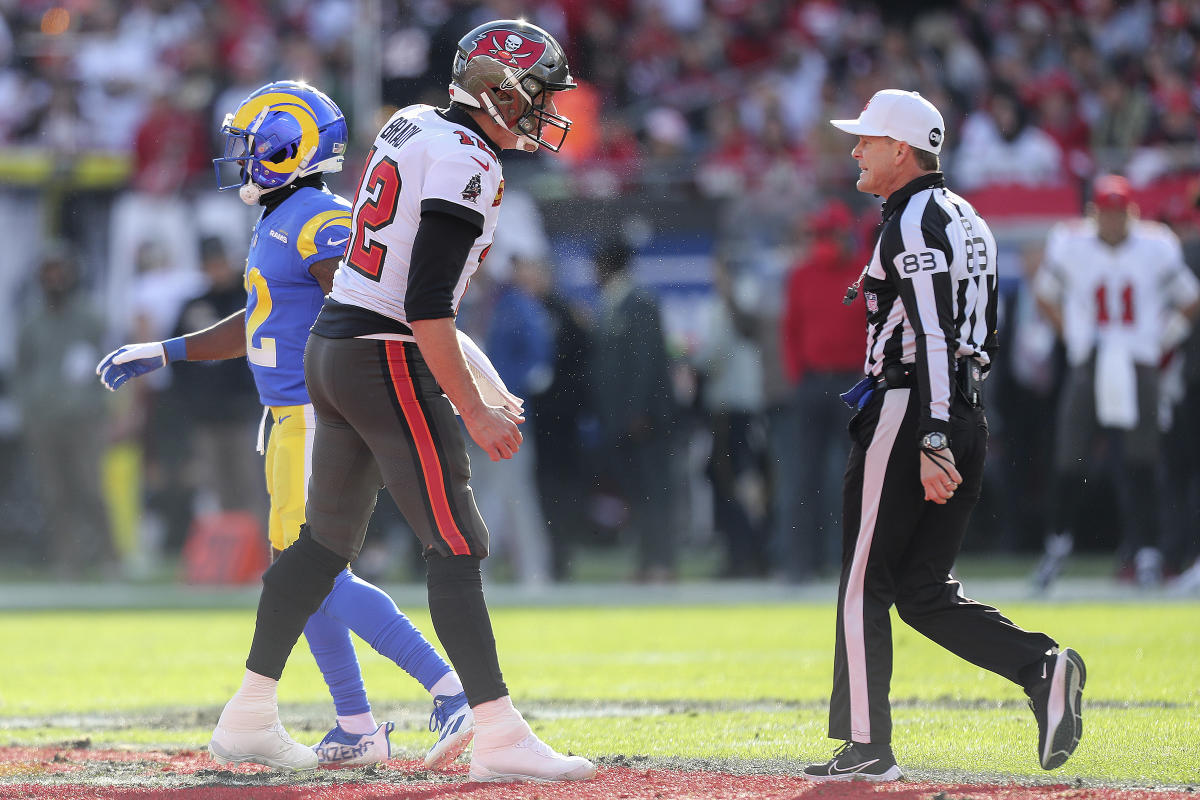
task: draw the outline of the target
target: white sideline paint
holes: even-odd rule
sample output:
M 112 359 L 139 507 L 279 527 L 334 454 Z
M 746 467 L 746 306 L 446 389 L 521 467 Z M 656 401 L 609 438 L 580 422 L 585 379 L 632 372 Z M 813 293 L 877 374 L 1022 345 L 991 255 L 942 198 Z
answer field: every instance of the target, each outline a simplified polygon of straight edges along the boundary
M 579 583 L 557 584 L 532 591 L 519 585 L 499 583 L 488 586 L 488 608 L 510 607 L 609 608 L 627 607 L 780 605 L 815 604 L 826 608 L 837 601 L 837 582 L 829 579 L 799 586 L 760 580 L 732 581 L 685 581 L 671 585 L 636 585 L 625 582 Z M 93 582 L 35 582 L 24 578 L 10 583 L 0 582 L 0 611 L 85 609 L 89 611 L 121 609 L 255 609 L 261 592 L 261 585 L 207 587 L 173 583 Z M 1194 595 L 1174 596 L 1169 588 L 1143 589 L 1131 584 L 1119 584 L 1107 577 L 1065 577 L 1056 582 L 1051 598 L 1031 597 L 1028 576 L 1032 562 L 1011 577 L 969 577 L 974 596 L 987 596 L 990 603 L 1019 602 L 1053 607 L 1065 603 L 1099 603 L 1138 606 L 1157 604 L 1195 604 Z M 384 582 L 381 586 L 401 606 L 423 607 L 427 600 L 425 584 Z

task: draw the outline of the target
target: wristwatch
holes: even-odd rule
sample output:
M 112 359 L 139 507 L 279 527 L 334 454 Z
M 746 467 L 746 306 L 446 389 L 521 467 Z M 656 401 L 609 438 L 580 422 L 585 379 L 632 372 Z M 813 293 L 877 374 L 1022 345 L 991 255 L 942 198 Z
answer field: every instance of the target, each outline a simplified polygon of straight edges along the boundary
M 931 451 L 935 452 L 947 449 L 949 445 L 949 440 L 944 432 L 935 431 L 924 434 L 920 441 L 920 445 L 923 450 Z

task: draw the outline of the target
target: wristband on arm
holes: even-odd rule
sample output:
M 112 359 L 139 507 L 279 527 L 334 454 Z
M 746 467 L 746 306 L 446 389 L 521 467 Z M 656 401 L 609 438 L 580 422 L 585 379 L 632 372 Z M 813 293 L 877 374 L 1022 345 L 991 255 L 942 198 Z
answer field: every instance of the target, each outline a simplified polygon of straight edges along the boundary
M 187 360 L 187 348 L 185 338 L 181 336 L 166 340 L 162 343 L 165 355 L 165 359 L 167 363 L 184 360 Z

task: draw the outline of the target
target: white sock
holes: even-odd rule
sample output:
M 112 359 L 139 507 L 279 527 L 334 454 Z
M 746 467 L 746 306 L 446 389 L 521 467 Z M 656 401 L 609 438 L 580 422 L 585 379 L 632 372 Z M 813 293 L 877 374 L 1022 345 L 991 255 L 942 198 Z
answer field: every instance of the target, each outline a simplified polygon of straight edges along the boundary
M 351 715 L 337 715 L 337 724 L 345 731 L 352 734 L 368 734 L 372 733 L 377 729 L 378 725 L 373 716 L 372 712 L 368 710 L 367 712 Z
M 266 727 L 278 719 L 277 698 L 277 689 L 278 681 L 255 673 L 247 669 L 241 686 L 224 708 L 218 722 L 219 726 L 233 730 L 251 730 Z
M 429 690 L 431 695 L 435 698 L 439 696 L 452 696 L 463 692 L 463 687 L 458 675 L 454 670 L 450 670 L 433 685 Z
M 475 751 L 500 749 L 514 745 L 531 735 L 532 731 L 512 702 L 508 695 L 495 700 L 486 702 L 472 707 L 475 719 Z

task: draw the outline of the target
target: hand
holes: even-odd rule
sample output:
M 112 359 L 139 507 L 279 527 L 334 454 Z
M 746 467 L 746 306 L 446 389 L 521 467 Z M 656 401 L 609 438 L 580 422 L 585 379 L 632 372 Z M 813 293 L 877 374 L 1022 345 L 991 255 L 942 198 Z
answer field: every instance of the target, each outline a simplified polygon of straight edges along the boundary
M 469 415 L 463 413 L 462 418 L 472 439 L 486 452 L 493 462 L 512 458 L 518 450 L 523 439 L 517 425 L 526 421 L 524 417 L 511 411 L 505 407 L 482 405 L 479 410 Z
M 944 504 L 949 501 L 962 481 L 962 477 L 956 467 L 953 453 L 948 447 L 938 451 L 920 450 L 920 470 L 921 482 L 924 488 L 924 499 L 939 504 Z
M 1161 351 L 1165 355 L 1173 351 L 1189 338 L 1192 326 L 1192 322 L 1185 314 L 1175 309 L 1171 309 L 1164 319 L 1161 329 L 1160 342 Z
M 125 345 L 107 355 L 96 367 L 96 373 L 102 382 L 110 391 L 114 391 L 129 379 L 163 367 L 167 362 L 167 355 L 162 342 L 151 342 Z

